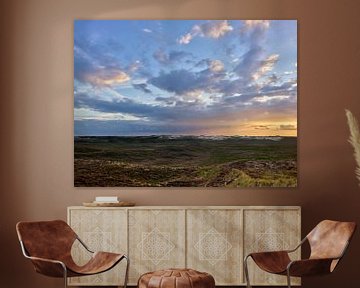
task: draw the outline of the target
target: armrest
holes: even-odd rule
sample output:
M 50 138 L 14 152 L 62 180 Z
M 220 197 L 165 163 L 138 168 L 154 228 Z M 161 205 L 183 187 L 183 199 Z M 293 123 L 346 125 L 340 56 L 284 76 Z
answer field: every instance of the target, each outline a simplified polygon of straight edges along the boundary
M 91 253 L 96 253 L 94 251 L 90 250 L 90 248 L 80 239 L 78 235 L 76 235 L 76 238 L 87 251 Z
M 271 251 L 257 252 L 253 252 L 248 254 L 248 256 L 252 256 L 251 257 L 259 255 L 269 256 L 276 255 L 276 256 L 279 255 L 287 255 L 288 253 L 288 251 L 286 250 L 280 250 L 278 251 Z
M 306 242 L 307 238 L 306 237 L 301 240 L 301 241 L 295 248 L 287 250 L 272 251 L 258 252 L 249 253 L 245 258 L 245 259 L 255 254 L 266 254 L 270 256 L 273 254 L 276 255 L 286 254 L 294 252 L 298 249 Z
M 42 258 L 38 257 L 26 256 L 26 258 L 30 259 L 34 266 L 36 272 L 37 272 L 41 274 L 53 277 L 66 277 L 67 271 L 66 265 L 61 261 L 57 260 Z
M 328 274 L 332 272 L 332 266 L 333 261 L 336 264 L 339 259 L 340 258 L 321 258 L 317 259 L 310 259 L 296 260 L 289 263 L 287 267 L 290 276 L 297 276 L 297 277 L 317 275 Z
M 27 256 L 25 257 L 33 261 L 47 262 L 55 264 L 60 264 L 62 266 L 66 267 L 64 263 L 58 260 L 49 259 L 45 258 L 37 257 L 29 256 Z
M 35 271 L 41 274 L 42 274 L 53 277 L 66 277 L 67 273 L 67 269 L 65 264 L 61 261 L 52 259 L 48 259 L 39 257 L 30 256 L 27 252 L 22 241 L 20 241 L 22 252 L 25 258 L 30 259 L 33 265 L 34 265 Z
M 299 244 L 294 248 L 289 250 L 284 250 L 289 253 L 295 252 L 298 248 L 299 248 L 307 241 L 307 237 L 303 238 Z

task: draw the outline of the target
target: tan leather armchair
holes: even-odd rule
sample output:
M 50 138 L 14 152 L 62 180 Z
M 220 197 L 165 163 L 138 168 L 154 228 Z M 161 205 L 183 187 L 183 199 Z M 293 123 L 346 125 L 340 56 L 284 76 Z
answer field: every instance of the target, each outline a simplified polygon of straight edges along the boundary
M 251 287 L 249 279 L 247 260 L 251 257 L 258 266 L 258 267 L 267 272 L 287 276 L 288 287 L 291 288 L 291 276 L 300 277 L 320 275 L 328 274 L 332 273 L 343 256 L 356 229 L 356 223 L 352 222 L 341 222 L 328 220 L 324 220 L 317 225 L 301 242 L 297 247 L 291 250 L 281 251 L 275 251 L 251 253 L 244 258 L 244 269 L 247 287 Z M 288 254 L 295 251 L 308 240 L 311 249 L 311 253 L 309 259 L 304 259 L 292 261 Z
M 27 222 L 21 222 L 17 223 L 16 228 L 21 247 L 23 254 L 26 258 L 30 259 L 36 271 L 41 274 L 52 277 L 64 278 L 64 286 L 67 287 L 67 277 L 73 277 L 86 276 L 101 273 L 111 269 L 124 259 L 127 261 L 126 271 L 124 284 L 124 288 L 126 288 L 128 276 L 129 260 L 125 254 L 121 254 L 106 252 L 94 252 L 89 249 L 67 223 L 61 220 L 55 220 L 53 221 Z M 76 240 L 80 242 L 84 247 L 92 256 L 88 262 L 82 266 L 78 266 L 74 261 L 71 255 L 71 247 Z

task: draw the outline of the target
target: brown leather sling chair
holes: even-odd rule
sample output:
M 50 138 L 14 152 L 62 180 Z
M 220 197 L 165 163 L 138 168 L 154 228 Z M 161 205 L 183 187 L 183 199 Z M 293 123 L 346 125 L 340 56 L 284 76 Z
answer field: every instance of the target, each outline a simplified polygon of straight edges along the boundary
M 291 276 L 298 277 L 322 275 L 332 273 L 343 256 L 356 229 L 356 223 L 352 222 L 341 222 L 328 220 L 324 220 L 317 225 L 301 242 L 297 247 L 291 250 L 251 253 L 244 258 L 244 269 L 247 287 L 251 287 L 249 280 L 247 261 L 250 256 L 258 266 L 263 270 L 270 273 L 287 276 L 288 287 L 291 288 Z M 291 261 L 288 253 L 295 251 L 308 240 L 311 249 L 311 253 L 309 259 Z
M 127 263 L 125 275 L 124 288 L 127 286 L 129 263 L 128 257 L 124 254 L 120 254 L 105 252 L 94 252 L 89 249 L 67 223 L 61 220 L 55 220 L 53 221 L 27 222 L 21 222 L 17 223 L 16 228 L 22 251 L 24 256 L 31 260 L 36 272 L 48 276 L 53 277 L 64 278 L 64 286 L 67 287 L 67 277 L 73 277 L 86 276 L 101 273 L 109 270 L 118 264 L 121 260 L 125 259 Z M 71 249 L 73 244 L 77 239 L 92 256 L 88 262 L 82 266 L 78 266 L 74 261 L 71 255 Z

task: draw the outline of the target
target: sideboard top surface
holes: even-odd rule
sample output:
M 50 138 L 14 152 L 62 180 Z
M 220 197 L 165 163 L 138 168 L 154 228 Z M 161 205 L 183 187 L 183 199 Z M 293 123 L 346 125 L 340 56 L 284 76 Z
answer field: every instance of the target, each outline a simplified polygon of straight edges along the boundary
M 69 206 L 68 209 L 122 209 L 141 210 L 150 209 L 148 210 L 156 209 L 161 210 L 159 209 L 170 210 L 183 210 L 192 209 L 196 210 L 211 209 L 216 210 L 214 209 L 227 210 L 233 210 L 243 209 L 250 210 L 255 209 L 253 210 L 262 209 L 271 209 L 294 210 L 301 210 L 301 206 L 143 206 L 121 207 L 95 207 L 75 206 Z

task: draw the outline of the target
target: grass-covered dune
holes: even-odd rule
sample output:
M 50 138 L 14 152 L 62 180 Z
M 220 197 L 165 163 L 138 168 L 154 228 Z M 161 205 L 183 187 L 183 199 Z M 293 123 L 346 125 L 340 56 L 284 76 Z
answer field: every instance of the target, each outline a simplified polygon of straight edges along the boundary
M 128 186 L 147 187 L 179 187 L 183 186 L 202 187 L 295 187 L 297 183 L 297 137 L 266 137 L 180 136 L 138 136 L 134 137 L 96 136 L 77 136 L 74 140 L 74 156 L 75 186 L 100 187 Z

